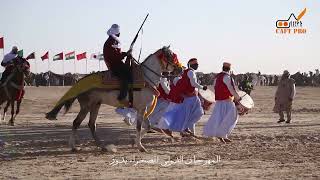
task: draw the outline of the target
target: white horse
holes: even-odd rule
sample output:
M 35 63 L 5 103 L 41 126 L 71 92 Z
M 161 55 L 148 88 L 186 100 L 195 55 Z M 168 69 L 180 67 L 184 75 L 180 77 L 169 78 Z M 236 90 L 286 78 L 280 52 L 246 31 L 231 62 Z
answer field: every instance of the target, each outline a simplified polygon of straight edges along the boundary
M 146 111 L 153 110 L 155 105 L 158 92 L 156 89 L 160 81 L 161 73 L 165 71 L 172 71 L 176 68 L 180 68 L 180 64 L 175 55 L 168 47 L 163 47 L 145 59 L 139 66 L 142 70 L 144 74 L 144 78 L 147 85 L 140 90 L 142 91 L 133 91 L 133 108 L 137 111 L 136 134 L 136 138 L 135 142 L 141 152 L 147 151 L 141 143 L 141 139 L 145 133 L 141 131 L 141 124 L 151 112 Z M 88 125 L 91 131 L 93 137 L 97 145 L 98 146 L 105 150 L 105 148 L 102 144 L 96 133 L 96 120 L 101 103 L 116 107 L 120 104 L 117 99 L 120 90 L 109 89 L 100 89 L 94 88 L 76 95 L 72 98 L 64 100 L 60 100 L 58 104 L 48 113 L 46 114 L 46 118 L 50 120 L 56 119 L 58 113 L 63 106 L 65 106 L 67 112 L 76 98 L 79 102 L 80 106 L 80 111 L 73 123 L 72 133 L 70 137 L 69 144 L 74 152 L 77 150 L 75 144 L 75 139 L 77 135 L 77 130 L 88 113 L 90 112 L 89 122 Z M 99 72 L 85 77 L 80 80 L 69 90 L 70 92 L 75 88 L 79 87 L 81 83 L 86 81 L 86 78 L 91 78 L 89 77 L 104 72 Z M 86 85 L 90 87 L 90 84 Z M 114 148 L 112 151 L 116 151 Z

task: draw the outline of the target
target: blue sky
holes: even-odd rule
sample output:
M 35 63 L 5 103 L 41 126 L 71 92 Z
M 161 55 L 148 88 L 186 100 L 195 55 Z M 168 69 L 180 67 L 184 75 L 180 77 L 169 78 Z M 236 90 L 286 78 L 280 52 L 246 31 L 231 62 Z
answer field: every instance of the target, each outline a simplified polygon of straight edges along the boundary
M 52 62 L 53 55 L 62 51 L 66 53 L 74 50 L 78 53 L 85 51 L 89 53 L 102 52 L 104 42 L 107 38 L 106 30 L 114 23 L 118 23 L 121 28 L 122 49 L 127 50 L 145 15 L 150 12 L 148 20 L 145 24 L 142 39 L 140 37 L 135 46 L 134 55 L 138 55 L 141 42 L 143 42 L 142 59 L 165 45 L 171 45 L 173 51 L 177 53 L 180 60 L 185 63 L 192 57 L 198 58 L 200 65 L 199 70 L 206 72 L 219 72 L 223 61 L 232 62 L 234 73 L 256 72 L 280 74 L 285 68 L 292 72 L 313 70 L 320 67 L 320 55 L 319 51 L 320 33 L 320 1 L 273 0 L 265 1 L 248 0 L 228 1 L 201 0 L 197 1 L 187 0 L 119 0 L 115 1 L 105 0 L 22 0 L 17 1 L 7 0 L 0 0 L 0 36 L 5 37 L 5 53 L 9 52 L 13 45 L 17 45 L 20 49 L 24 49 L 25 56 L 35 50 L 37 61 L 37 67 L 35 67 L 35 61 L 31 59 L 32 71 L 48 71 L 48 61 L 41 62 L 40 58 L 48 49 L 50 53 L 50 69 L 57 73 L 62 73 L 62 62 Z M 301 35 L 280 35 L 275 33 L 275 22 L 279 19 L 285 19 L 292 13 L 299 14 L 305 7 L 308 11 L 302 19 L 303 25 L 307 30 L 307 34 Z M 98 70 L 98 61 L 88 59 L 88 71 Z M 74 63 L 70 61 L 64 63 L 65 72 L 74 72 Z M 85 61 L 76 62 L 77 72 L 85 72 Z M 101 69 L 106 69 L 105 65 L 101 61 Z

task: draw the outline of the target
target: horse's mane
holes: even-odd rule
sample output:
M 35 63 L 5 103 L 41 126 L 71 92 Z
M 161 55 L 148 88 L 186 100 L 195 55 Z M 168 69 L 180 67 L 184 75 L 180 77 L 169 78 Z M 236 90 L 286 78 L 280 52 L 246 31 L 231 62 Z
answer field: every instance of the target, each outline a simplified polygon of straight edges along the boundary
M 155 54 L 153 53 L 149 55 L 148 54 L 147 59 L 146 57 L 144 61 L 148 59 L 153 55 Z
M 20 65 L 24 63 L 27 63 L 28 66 L 30 66 L 30 63 L 26 60 L 28 59 L 18 56 L 14 58 L 13 61 L 15 66 Z

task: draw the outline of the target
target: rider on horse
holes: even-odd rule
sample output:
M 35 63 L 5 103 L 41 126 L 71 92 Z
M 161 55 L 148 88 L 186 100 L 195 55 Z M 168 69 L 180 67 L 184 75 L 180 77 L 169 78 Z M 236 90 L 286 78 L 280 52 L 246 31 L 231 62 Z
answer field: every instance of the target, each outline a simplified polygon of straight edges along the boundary
M 1 66 L 5 67 L 5 71 L 3 73 L 1 79 L 1 84 L 5 82 L 7 78 L 11 73 L 13 69 L 14 65 L 13 67 L 13 61 L 18 55 L 18 48 L 15 46 L 13 46 L 12 50 L 10 51 L 12 52 L 10 52 L 4 56 L 4 58 L 1 63 Z
M 103 50 L 104 59 L 107 66 L 114 76 L 118 77 L 120 81 L 120 93 L 117 99 L 119 100 L 121 104 L 128 104 L 128 101 L 126 101 L 126 97 L 128 93 L 128 84 L 132 84 L 133 80 L 130 69 L 130 66 L 128 62 L 125 63 L 122 61 L 126 56 L 128 61 L 130 58 L 131 60 L 132 56 L 131 54 L 132 50 L 130 50 L 126 52 L 122 52 L 120 46 L 120 39 L 119 41 L 120 33 L 120 28 L 118 24 L 113 24 L 109 30 L 108 29 L 107 33 L 109 36 L 104 45 Z

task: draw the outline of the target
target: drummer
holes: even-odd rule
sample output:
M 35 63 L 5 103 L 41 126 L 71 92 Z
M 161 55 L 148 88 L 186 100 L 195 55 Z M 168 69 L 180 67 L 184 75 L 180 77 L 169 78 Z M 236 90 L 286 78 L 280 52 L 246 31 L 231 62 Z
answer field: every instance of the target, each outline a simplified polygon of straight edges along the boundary
M 193 58 L 188 61 L 188 69 L 184 70 L 180 80 L 178 81 L 174 90 L 170 91 L 169 95 L 173 93 L 176 94 L 182 95 L 184 99 L 183 99 L 182 103 L 179 104 L 165 113 L 163 117 L 164 121 L 168 123 L 168 128 L 170 131 L 181 132 L 186 132 L 193 135 L 195 134 L 195 123 L 200 120 L 201 117 L 204 113 L 201 104 L 200 100 L 197 94 L 196 88 L 207 90 L 207 86 L 203 86 L 197 83 L 197 78 L 195 72 L 198 68 L 198 60 L 195 58 Z M 174 97 L 180 97 L 175 95 Z
M 217 75 L 214 81 L 215 97 L 216 103 L 213 112 L 210 117 L 208 121 L 204 127 L 203 132 L 204 136 L 211 137 L 218 137 L 221 142 L 226 143 L 231 141 L 228 137 L 235 126 L 237 122 L 238 118 L 238 114 L 237 109 L 234 102 L 239 102 L 241 99 L 235 89 L 234 81 L 230 75 L 231 64 L 225 61 L 223 64 L 222 72 Z
M 214 98 L 214 94 L 213 92 L 209 90 L 205 91 L 199 90 L 198 95 L 199 98 L 201 102 L 202 108 L 203 106 L 204 111 L 209 111 L 212 105 L 215 101 Z

